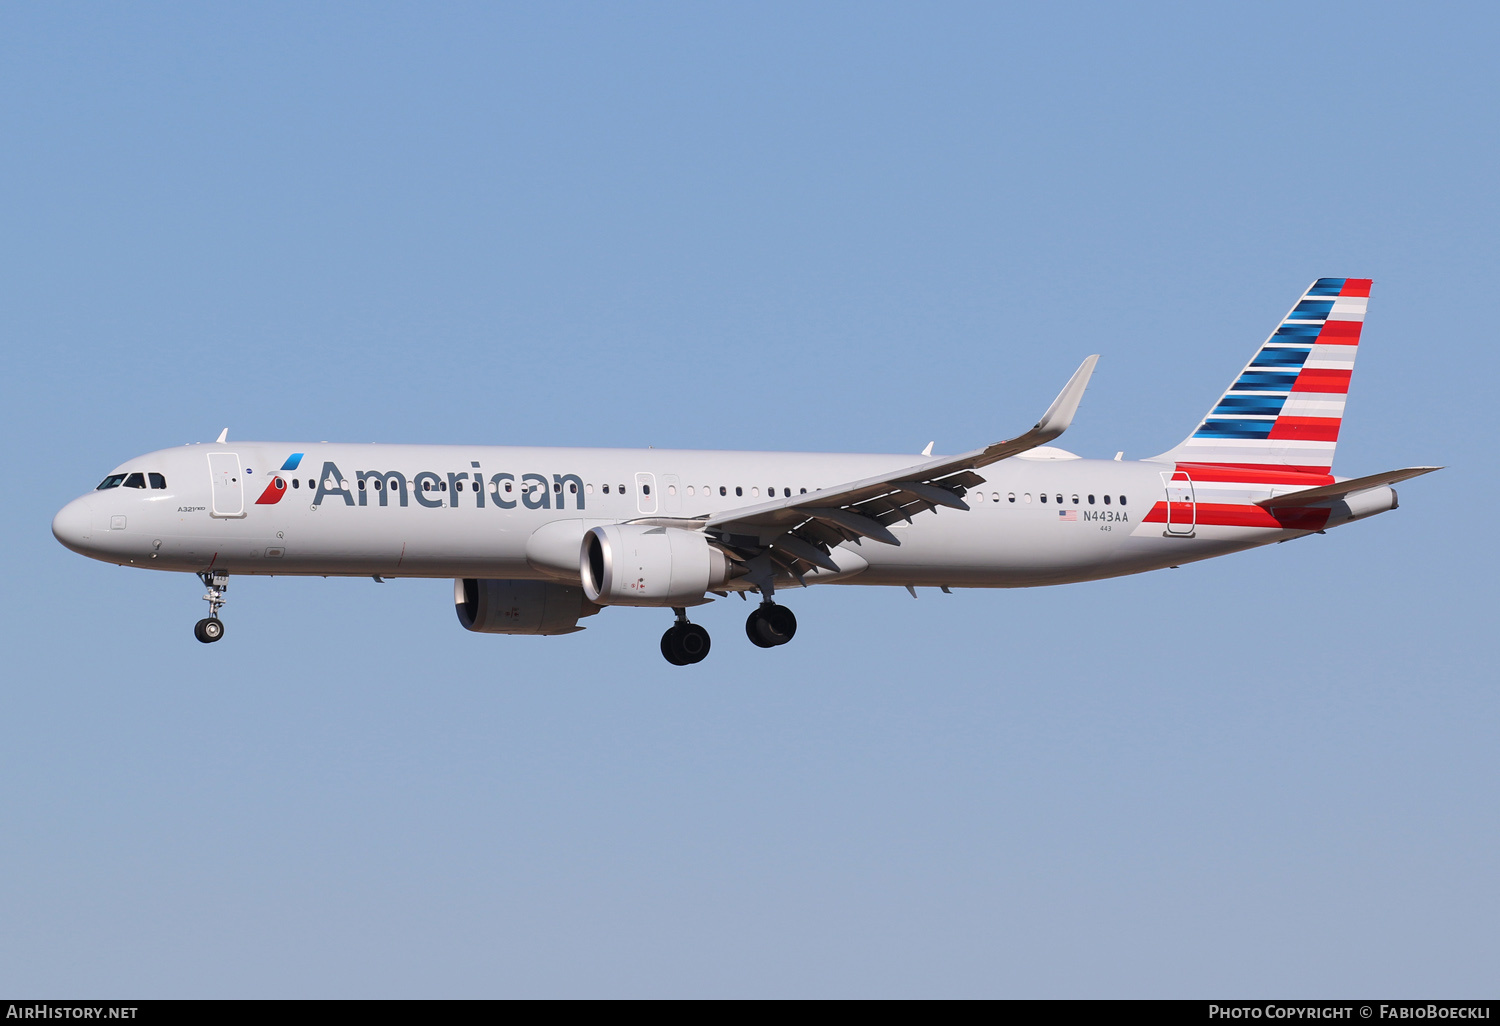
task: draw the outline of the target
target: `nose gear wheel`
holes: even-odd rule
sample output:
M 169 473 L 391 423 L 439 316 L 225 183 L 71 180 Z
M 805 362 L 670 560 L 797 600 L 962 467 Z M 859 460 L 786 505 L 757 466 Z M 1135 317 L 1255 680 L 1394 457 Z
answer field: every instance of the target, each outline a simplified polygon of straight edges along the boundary
M 224 573 L 200 572 L 197 575 L 208 590 L 202 598 L 210 604 L 210 616 L 197 622 L 194 628 L 194 634 L 197 640 L 206 644 L 215 642 L 221 639 L 224 633 L 224 626 L 218 615 L 220 609 L 227 601 L 224 596 L 228 586 L 228 575 Z

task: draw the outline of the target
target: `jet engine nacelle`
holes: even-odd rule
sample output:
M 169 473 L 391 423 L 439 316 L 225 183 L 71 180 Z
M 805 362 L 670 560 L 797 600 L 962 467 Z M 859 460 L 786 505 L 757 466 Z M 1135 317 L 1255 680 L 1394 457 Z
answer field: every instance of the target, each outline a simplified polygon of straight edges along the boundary
M 580 567 L 584 593 L 589 601 L 603 605 L 627 605 L 665 607 L 695 605 L 707 601 L 706 591 L 722 586 L 734 573 L 731 561 L 700 532 L 668 527 L 624 524 L 595 527 L 584 535 Z
M 600 612 L 600 607 L 585 599 L 582 588 L 543 581 L 480 579 L 455 579 L 454 599 L 458 618 L 463 627 L 474 632 L 521 635 L 559 635 L 583 630 L 577 620 Z

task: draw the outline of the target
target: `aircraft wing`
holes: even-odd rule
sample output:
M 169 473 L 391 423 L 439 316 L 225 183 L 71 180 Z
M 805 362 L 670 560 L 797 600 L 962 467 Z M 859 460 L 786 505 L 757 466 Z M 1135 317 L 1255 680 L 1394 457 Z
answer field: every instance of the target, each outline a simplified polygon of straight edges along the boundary
M 1300 490 L 1257 501 L 1256 505 L 1268 508 L 1289 506 L 1298 507 L 1340 499 L 1350 494 L 1372 488 L 1390 485 L 1444 468 L 1440 467 L 1414 467 L 1342 481 L 1329 485 Z
M 886 525 L 941 506 L 964 510 L 969 508 L 962 498 L 966 490 L 985 481 L 974 471 L 1037 447 L 1059 437 L 1069 427 L 1099 357 L 1088 356 L 1037 424 L 1024 434 L 958 455 L 933 458 L 886 474 L 718 514 L 703 524 L 733 555 L 766 552 L 773 561 L 797 576 L 812 566 L 837 571 L 829 551 L 843 542 L 866 538 L 892 545 L 901 544 Z

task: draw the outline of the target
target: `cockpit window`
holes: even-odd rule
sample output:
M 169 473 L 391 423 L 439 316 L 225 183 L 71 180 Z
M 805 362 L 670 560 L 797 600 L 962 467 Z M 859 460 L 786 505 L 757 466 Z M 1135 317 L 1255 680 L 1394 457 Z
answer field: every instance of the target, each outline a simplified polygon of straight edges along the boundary
M 151 471 L 148 475 L 151 489 L 165 489 L 167 486 L 164 475 Z
M 136 472 L 129 475 L 124 482 L 125 487 L 145 489 L 146 485 L 144 474 L 140 472 Z
M 125 479 L 126 475 L 120 474 L 107 476 L 97 487 L 96 490 L 104 490 L 119 487 Z

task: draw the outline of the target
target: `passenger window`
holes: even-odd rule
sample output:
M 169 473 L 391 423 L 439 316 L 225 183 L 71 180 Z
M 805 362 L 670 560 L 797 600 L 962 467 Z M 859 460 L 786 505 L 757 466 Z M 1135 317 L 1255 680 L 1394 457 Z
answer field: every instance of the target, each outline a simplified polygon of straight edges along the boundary
M 602 490 L 603 494 L 610 494 L 610 486 L 606 484 L 602 486 Z M 508 483 L 505 490 L 509 491 L 511 489 Z
M 743 496 L 743 489 L 741 486 L 737 486 L 735 490 L 736 496 Z
M 622 495 L 627 494 L 626 486 L 623 484 L 618 485 L 618 492 Z
M 292 479 L 291 484 L 294 489 L 300 488 L 300 479 Z
M 357 486 L 359 490 L 366 490 L 366 483 L 364 479 L 360 479 Z
M 155 472 L 151 472 L 147 475 L 152 489 L 166 489 L 167 485 L 163 475 Z
M 686 487 L 686 494 L 691 497 L 695 494 L 695 490 L 694 486 L 690 485 Z
M 1039 497 L 1041 502 L 1045 504 L 1048 500 L 1048 497 L 1046 493 L 1041 493 Z
M 383 484 L 382 479 L 376 478 L 373 483 L 376 490 L 380 490 L 383 488 Z M 361 482 L 361 487 L 363 487 L 363 482 Z
M 96 490 L 104 490 L 119 487 L 125 479 L 125 475 L 110 475 L 97 486 Z
M 1095 504 L 1095 496 L 1092 494 L 1088 494 L 1087 499 L 1089 504 Z
M 594 490 L 594 486 L 590 483 L 585 485 L 585 494 L 593 494 Z
M 1016 494 L 1013 492 L 1008 492 L 1008 500 L 1011 504 L 1016 502 Z
M 1029 503 L 1032 501 L 1032 497 L 1031 493 L 1024 493 L 1023 498 L 1025 503 Z
M 719 491 L 720 496 L 727 496 L 727 488 L 724 486 L 720 486 Z
M 308 479 L 308 487 L 311 489 L 315 489 L 317 485 L 315 479 Z
M 1119 504 L 1123 506 L 1126 505 L 1126 496 L 1122 494 L 1119 498 Z
M 129 475 L 124 482 L 124 487 L 146 489 L 146 481 L 143 473 L 137 472 Z
M 1079 504 L 1079 496 L 1076 494 L 1072 496 L 1072 504 L 1075 505 Z
M 991 497 L 992 501 L 998 503 L 1001 499 L 999 492 L 994 492 Z
M 644 495 L 651 495 L 651 485 L 643 485 L 642 491 Z
M 447 481 L 439 482 L 439 490 L 445 492 L 447 491 L 447 483 Z
M 1057 504 L 1063 504 L 1064 500 L 1063 495 L 1059 494 L 1056 497 Z
M 571 494 L 577 494 L 577 486 L 576 482 L 569 482 L 569 490 Z M 478 485 L 476 482 L 475 486 L 475 490 L 478 490 Z
M 802 494 L 806 494 L 807 493 L 807 489 L 805 487 L 800 489 L 800 493 Z
M 1103 501 L 1105 505 L 1111 505 L 1111 496 L 1106 493 L 1103 497 Z
M 759 497 L 759 487 L 752 487 L 751 491 L 752 497 Z

